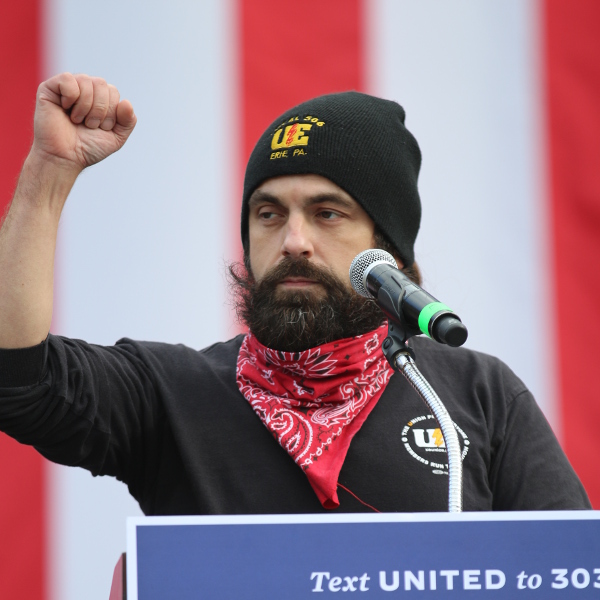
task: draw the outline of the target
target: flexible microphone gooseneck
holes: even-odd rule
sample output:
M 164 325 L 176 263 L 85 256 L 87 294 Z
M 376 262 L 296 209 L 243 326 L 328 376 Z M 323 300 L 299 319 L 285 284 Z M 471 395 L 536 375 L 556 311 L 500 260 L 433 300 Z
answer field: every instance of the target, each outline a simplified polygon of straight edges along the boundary
M 467 330 L 458 317 L 445 305 L 423 290 L 399 270 L 394 259 L 389 253 L 379 249 L 371 249 L 357 254 L 350 267 L 350 280 L 355 291 L 364 297 L 373 298 L 388 319 L 388 335 L 382 345 L 383 353 L 392 367 L 404 375 L 429 408 L 440 426 L 447 450 L 448 460 L 448 512 L 462 512 L 462 459 L 460 443 L 452 419 L 438 396 L 416 366 L 414 350 L 405 343 L 411 336 L 424 333 L 439 342 L 454 346 L 461 346 L 467 339 Z
M 454 347 L 461 346 L 467 339 L 468 331 L 458 316 L 447 306 L 439 301 L 413 282 L 399 269 L 392 255 L 380 249 L 369 249 L 358 254 L 351 263 L 349 276 L 352 286 L 356 292 L 365 297 L 374 299 L 388 319 L 403 327 L 410 336 L 423 333 L 438 342 Z

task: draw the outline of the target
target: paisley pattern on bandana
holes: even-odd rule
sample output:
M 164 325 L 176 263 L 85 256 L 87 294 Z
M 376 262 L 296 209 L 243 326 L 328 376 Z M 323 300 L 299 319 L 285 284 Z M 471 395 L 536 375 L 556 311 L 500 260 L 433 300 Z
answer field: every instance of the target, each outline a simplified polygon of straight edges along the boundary
M 387 323 L 365 335 L 333 342 L 300 352 L 286 352 L 273 350 L 264 346 L 250 333 L 244 338 L 238 357 L 236 374 L 238 387 L 261 420 L 281 445 L 305 472 L 314 491 L 325 508 L 337 508 L 339 504 L 337 493 L 337 481 L 352 438 L 360 428 L 382 394 L 393 372 L 382 352 L 381 345 L 387 334 Z

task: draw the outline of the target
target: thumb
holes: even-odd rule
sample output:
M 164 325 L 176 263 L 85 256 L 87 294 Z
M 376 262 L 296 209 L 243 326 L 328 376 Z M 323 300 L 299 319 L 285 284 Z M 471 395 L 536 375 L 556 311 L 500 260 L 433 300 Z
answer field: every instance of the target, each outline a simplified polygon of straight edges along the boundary
M 130 101 L 126 100 L 122 100 L 118 105 L 116 111 L 116 122 L 113 128 L 113 133 L 119 137 L 123 143 L 125 142 L 133 130 L 137 122 L 137 118 L 134 113 L 133 107 Z

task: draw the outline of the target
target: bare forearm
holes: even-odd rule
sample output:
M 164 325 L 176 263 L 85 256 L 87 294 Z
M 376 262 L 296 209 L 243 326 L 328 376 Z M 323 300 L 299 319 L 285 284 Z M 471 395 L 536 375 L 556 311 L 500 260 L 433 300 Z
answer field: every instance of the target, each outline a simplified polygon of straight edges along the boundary
M 65 201 L 78 174 L 78 170 L 46 158 L 32 151 L 24 165 L 10 209 L 0 231 L 0 348 L 21 348 L 35 345 L 44 340 L 49 330 L 52 316 L 54 256 L 59 219 Z
M 34 143 L 24 166 L 10 209 L 0 232 L 0 348 L 21 348 L 33 346 L 44 340 L 49 330 L 52 316 L 54 258 L 59 219 L 65 201 L 79 173 L 86 167 L 99 162 L 122 147 L 135 127 L 136 119 L 130 102 L 121 99 L 117 89 L 101 78 L 64 73 L 51 78 L 38 87 L 34 120 Z

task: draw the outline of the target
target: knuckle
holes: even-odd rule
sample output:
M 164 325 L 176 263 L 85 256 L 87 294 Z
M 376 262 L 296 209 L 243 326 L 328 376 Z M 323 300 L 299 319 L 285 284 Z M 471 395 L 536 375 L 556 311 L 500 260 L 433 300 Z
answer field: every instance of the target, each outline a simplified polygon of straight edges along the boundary
M 95 94 L 93 101 L 93 109 L 100 112 L 107 110 L 109 104 L 109 100 L 108 95 L 99 94 Z
M 107 111 L 105 106 L 97 105 L 96 105 L 89 111 L 88 116 L 89 117 L 87 118 L 94 119 L 104 120 Z
M 108 109 L 109 113 L 113 114 L 116 112 L 118 104 L 119 104 L 119 95 L 113 96 L 111 94 L 108 105 Z
M 99 88 L 108 89 L 108 85 L 105 79 L 98 77 L 92 77 L 91 79 L 92 85 L 93 83 L 94 88 Z
M 70 73 L 62 73 L 58 78 L 58 82 L 61 90 L 66 90 L 71 92 L 75 92 L 78 88 L 78 83 L 76 77 Z
M 79 74 L 76 78 L 77 83 L 81 91 L 82 95 L 89 95 L 92 93 L 93 87 L 90 76 L 84 75 L 80 76 Z

